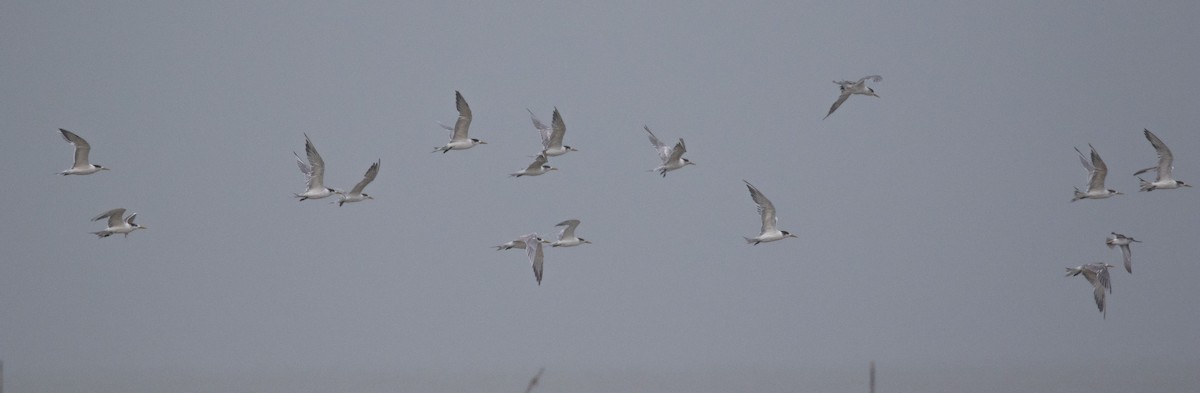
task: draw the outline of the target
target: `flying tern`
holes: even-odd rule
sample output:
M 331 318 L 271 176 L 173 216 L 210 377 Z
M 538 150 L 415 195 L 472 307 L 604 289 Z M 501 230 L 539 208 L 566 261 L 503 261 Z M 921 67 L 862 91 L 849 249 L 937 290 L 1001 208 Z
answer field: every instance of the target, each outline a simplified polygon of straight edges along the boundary
M 467 103 L 460 92 L 456 91 L 456 104 L 459 116 L 453 128 L 452 127 L 439 123 L 441 127 L 454 132 L 450 140 L 447 144 L 435 148 L 433 152 L 440 152 L 445 153 L 451 150 L 465 150 L 480 144 L 488 144 L 478 139 L 468 137 L 468 131 L 472 118 L 472 113 Z
M 126 210 L 123 208 L 116 208 L 103 213 L 92 219 L 92 221 L 98 221 L 107 217 L 107 228 L 101 231 L 95 232 L 91 232 L 101 238 L 107 237 L 116 234 L 124 234 L 127 239 L 129 233 L 139 229 L 146 229 L 146 227 L 133 222 L 138 213 L 134 213 L 124 219 L 122 218 Z
M 526 168 L 514 173 L 509 174 L 513 177 L 530 176 L 536 176 L 541 175 L 550 171 L 556 170 L 558 169 L 547 164 L 547 158 L 545 154 L 539 154 L 531 164 Z
M 61 175 L 89 175 L 102 170 L 109 170 L 109 168 L 105 168 L 99 165 L 89 163 L 88 157 L 90 150 L 90 144 L 74 133 L 65 129 L 59 129 L 63 138 L 74 146 L 74 161 L 73 165 L 70 169 L 60 172 Z
M 552 125 L 548 127 L 537 118 L 531 110 L 527 109 L 530 113 L 532 122 L 539 132 L 543 146 L 542 154 L 550 157 L 562 155 L 570 151 L 578 151 L 574 147 L 563 145 L 563 140 L 566 129 L 566 127 L 559 110 L 555 107 L 552 116 Z
M 580 220 L 576 219 L 569 219 L 556 224 L 556 227 L 565 227 L 559 231 L 558 240 L 551 243 L 551 247 L 571 247 L 586 243 L 591 245 L 591 242 L 582 238 L 576 237 L 574 232 L 580 223 Z
M 307 187 L 306 191 L 300 194 L 293 194 L 301 201 L 309 199 L 320 199 L 333 195 L 339 191 L 324 186 L 323 180 L 325 165 L 323 160 L 315 148 L 309 137 L 305 134 L 306 143 L 305 147 L 308 165 L 294 151 L 300 171 L 305 175 Z
M 691 161 L 681 157 L 686 151 L 685 141 L 681 138 L 673 147 L 660 142 L 658 138 L 651 132 L 648 126 L 644 126 L 645 131 L 649 134 L 649 139 L 652 145 L 658 153 L 663 164 L 651 170 L 659 172 L 664 178 L 668 172 L 679 169 L 687 165 L 695 165 Z
M 760 234 L 753 238 L 743 237 L 747 242 L 754 245 L 765 242 L 769 242 L 783 239 L 789 237 L 798 237 L 787 231 L 781 231 L 776 228 L 777 219 L 776 215 L 776 211 L 772 203 L 755 187 L 747 181 L 743 180 L 748 188 L 753 200 L 757 205 L 757 210 L 761 216 L 762 224 Z
M 1132 273 L 1131 264 L 1131 253 L 1130 244 L 1133 242 L 1142 242 L 1133 238 L 1114 232 L 1112 232 L 1110 236 L 1106 238 L 1105 243 L 1110 249 L 1119 246 L 1121 249 L 1123 256 L 1124 266 L 1128 273 Z
M 1081 273 L 1094 288 L 1094 298 L 1099 311 L 1103 313 L 1106 319 L 1106 308 L 1105 291 L 1111 294 L 1112 290 L 1111 285 L 1109 268 L 1116 266 L 1106 263 L 1101 264 L 1095 263 L 1091 263 L 1079 266 L 1066 268 L 1068 277 L 1081 275 Z
M 841 92 L 838 98 L 833 104 L 823 120 L 836 111 L 851 95 L 856 94 L 879 97 L 872 88 L 866 86 L 866 81 L 880 82 L 883 78 L 878 75 L 870 75 L 853 82 L 846 80 L 832 82 L 838 84 Z
M 535 233 L 530 233 L 519 238 L 524 244 L 537 282 L 539 286 L 543 276 L 543 263 L 544 259 L 542 243 L 539 236 Z
M 1159 157 L 1157 166 L 1140 170 L 1134 173 L 1135 176 L 1150 171 L 1155 171 L 1157 175 L 1155 181 L 1150 182 L 1138 177 L 1140 187 L 1140 191 L 1152 191 L 1156 189 L 1173 189 L 1183 187 L 1192 187 L 1192 186 L 1173 179 L 1171 173 L 1173 166 L 1173 155 L 1166 145 L 1155 135 L 1147 129 L 1144 129 L 1144 135 L 1150 142 L 1155 149 Z
M 363 179 L 353 187 L 349 193 L 340 193 L 340 200 L 336 203 L 341 206 L 346 203 L 357 202 L 374 198 L 363 192 L 364 188 L 373 181 L 378 173 L 381 160 L 377 160 L 377 162 L 372 164 L 366 172 Z
M 1082 199 L 1101 199 L 1123 194 L 1111 189 L 1106 189 L 1104 184 L 1107 172 L 1107 167 L 1096 150 L 1089 144 L 1091 158 L 1090 162 L 1078 148 L 1075 149 L 1079 155 L 1082 164 L 1089 173 L 1089 184 L 1086 192 L 1082 192 L 1076 187 L 1074 193 L 1074 197 L 1071 202 Z

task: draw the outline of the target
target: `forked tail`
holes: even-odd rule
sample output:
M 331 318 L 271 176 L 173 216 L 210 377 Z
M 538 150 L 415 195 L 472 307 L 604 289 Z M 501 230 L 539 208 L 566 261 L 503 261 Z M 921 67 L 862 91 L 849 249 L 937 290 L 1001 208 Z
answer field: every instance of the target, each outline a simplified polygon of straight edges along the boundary
M 1152 183 L 1145 180 L 1139 177 L 1138 176 L 1140 191 L 1144 192 L 1153 191 L 1155 188 Z
M 1074 198 L 1070 201 L 1073 202 L 1082 199 L 1086 199 L 1086 194 L 1082 192 L 1077 188 L 1075 188 L 1074 193 Z

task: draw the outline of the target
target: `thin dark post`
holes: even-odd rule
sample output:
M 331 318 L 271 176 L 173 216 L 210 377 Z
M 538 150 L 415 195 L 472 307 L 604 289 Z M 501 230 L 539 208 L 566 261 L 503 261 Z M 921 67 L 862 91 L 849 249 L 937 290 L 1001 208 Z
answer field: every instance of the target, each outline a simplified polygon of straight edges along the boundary
M 875 393 L 875 365 L 873 361 L 870 362 L 869 379 L 869 393 Z

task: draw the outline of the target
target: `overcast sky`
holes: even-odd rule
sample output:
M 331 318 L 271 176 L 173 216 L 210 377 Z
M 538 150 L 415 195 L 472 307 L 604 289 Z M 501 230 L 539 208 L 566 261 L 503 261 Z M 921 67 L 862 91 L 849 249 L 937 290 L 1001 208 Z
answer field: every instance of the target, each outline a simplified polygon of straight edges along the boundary
M 1200 2 L 1132 2 L 855 2 L 511 2 L 329 5 L 323 2 L 93 2 L 9 1 L 0 6 L 0 170 L 5 189 L 0 269 L 0 352 L 8 392 L 519 392 L 539 367 L 547 367 L 538 392 L 866 392 L 867 363 L 876 360 L 880 392 L 1200 392 L 1200 259 L 1200 188 L 1139 193 L 1134 172 L 1157 161 L 1141 129 L 1153 130 L 1176 153 L 1175 178 L 1200 184 L 1196 67 L 1200 62 Z M 302 152 L 306 132 L 327 162 L 326 184 L 348 190 L 375 159 L 383 160 L 378 178 L 366 189 L 376 199 L 340 207 L 323 200 L 296 202 L 304 184 L 291 152 Z M 1085 279 L 1063 277 L 1064 267 L 1122 258 L 1102 242 L 1111 230 L 1135 237 L 1132 275 L 1115 269 L 1107 319 L 1098 314 Z M 553 237 L 555 222 L 582 219 L 577 233 L 595 244 L 545 251 L 545 279 L 536 286 L 525 253 L 490 248 L 530 231 Z M 560 170 L 540 177 L 509 178 L 541 148 L 526 107 L 547 122 L 556 105 L 567 124 L 566 143 L 580 150 L 550 160 Z M 1110 167 L 1108 186 L 1126 195 L 1068 203 L 1087 176 L 1073 149 L 1093 144 Z M 449 137 L 436 123 L 455 120 L 454 90 L 462 91 L 475 113 L 470 135 L 490 143 L 469 150 L 430 154 Z M 750 181 L 775 203 L 781 228 L 801 237 L 751 247 L 740 238 L 757 234 L 760 222 L 742 180 Z M 666 141 L 685 137 L 693 165 L 663 177 L 646 171 L 660 164 L 642 125 Z M 113 169 L 89 176 L 57 176 L 72 160 L 56 129 L 70 129 L 92 143 L 91 161 Z M 88 234 L 105 226 L 88 219 L 115 207 L 128 208 L 148 230 L 104 239 Z M 856 96 L 822 121 L 839 90 L 831 81 L 873 75 L 880 98 Z

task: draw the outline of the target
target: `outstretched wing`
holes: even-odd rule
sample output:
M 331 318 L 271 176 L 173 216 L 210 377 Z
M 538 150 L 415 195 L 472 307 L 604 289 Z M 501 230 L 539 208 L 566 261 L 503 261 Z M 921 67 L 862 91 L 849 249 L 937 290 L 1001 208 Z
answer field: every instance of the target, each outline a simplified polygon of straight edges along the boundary
M 1128 273 L 1132 273 L 1131 260 L 1131 252 L 1130 245 L 1127 244 L 1120 246 L 1122 251 L 1123 257 L 1124 266 Z
M 547 163 L 547 157 L 543 154 L 539 154 L 531 164 L 527 167 L 526 172 L 538 171 L 541 167 Z
M 552 123 L 551 134 L 549 140 L 549 145 L 543 146 L 547 148 L 554 147 L 561 147 L 566 130 L 566 126 L 559 111 L 555 106 L 552 116 Z
M 1089 191 L 1105 190 L 1104 183 L 1108 168 L 1096 150 L 1089 144 L 1091 151 L 1091 159 L 1093 168 L 1091 173 L 1091 177 L 1089 183 Z
M 535 233 L 523 236 L 519 239 L 524 243 L 537 282 L 539 286 L 543 276 L 543 263 L 544 257 L 542 244 L 538 239 L 537 233 Z
M 541 121 L 536 116 L 531 110 L 527 108 L 527 110 L 530 114 L 531 120 L 534 126 L 538 131 L 544 148 L 549 148 L 553 130 L 548 126 Z
M 308 136 L 305 134 L 306 141 L 305 146 L 306 156 L 310 165 L 305 165 L 297 154 L 297 160 L 301 170 L 306 176 L 306 180 L 308 189 L 320 189 L 324 188 L 323 179 L 325 163 Z
M 671 155 L 672 148 L 660 142 L 658 138 L 651 132 L 648 126 L 644 126 L 645 131 L 649 134 L 649 139 L 655 149 L 659 153 L 660 158 L 665 164 Z
M 773 205 L 760 191 L 747 181 L 743 180 L 747 186 L 754 202 L 758 205 L 757 209 L 762 219 L 761 233 L 774 232 L 776 225 L 776 213 Z
M 373 181 L 378 173 L 381 160 L 376 161 L 378 162 L 372 164 L 369 168 L 365 174 L 363 179 L 358 183 L 354 186 L 350 193 L 352 195 L 357 194 L 361 194 L 367 185 Z
M 882 81 L 882 77 L 878 75 L 870 75 L 859 79 L 856 83 L 857 84 L 861 84 L 865 81 L 867 80 L 871 80 L 873 82 L 880 82 Z
M 850 90 L 845 89 L 844 85 L 842 91 L 837 100 L 833 104 L 827 114 L 823 119 L 823 120 L 827 118 L 843 104 L 849 97 L 851 95 Z
M 459 113 L 459 116 L 453 129 L 452 141 L 459 140 L 464 140 L 468 139 L 468 131 L 472 118 L 472 112 L 464 98 L 459 91 L 456 91 L 456 106 Z
M 565 238 L 575 238 L 574 232 L 576 228 L 580 223 L 581 221 L 577 219 L 570 219 L 559 223 L 555 226 L 566 226 L 559 232 L 559 239 L 561 240 Z
M 108 227 L 114 227 L 119 226 L 123 223 L 122 217 L 127 209 L 124 208 L 116 208 L 105 212 L 99 215 L 92 219 L 92 221 L 97 221 L 108 217 L 107 225 L 108 223 Z
M 90 144 L 82 138 L 70 131 L 60 128 L 60 130 L 64 139 L 65 140 L 75 146 L 73 168 L 81 168 L 89 166 L 88 158 L 90 150 Z
M 681 137 L 678 142 L 672 150 L 671 148 L 671 154 L 665 162 L 672 162 L 679 161 L 682 157 L 682 156 L 686 151 L 684 140 Z
M 1144 129 L 1144 135 L 1150 142 L 1157 152 L 1159 159 L 1158 164 L 1155 168 L 1157 171 L 1157 180 L 1162 181 L 1165 177 L 1169 179 L 1173 164 L 1173 155 L 1167 146 L 1154 134 L 1147 129 Z M 1135 174 L 1140 174 L 1140 172 Z

